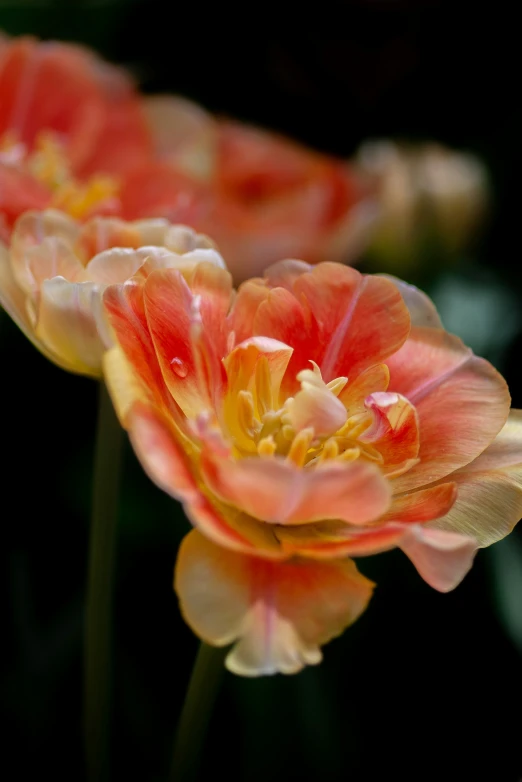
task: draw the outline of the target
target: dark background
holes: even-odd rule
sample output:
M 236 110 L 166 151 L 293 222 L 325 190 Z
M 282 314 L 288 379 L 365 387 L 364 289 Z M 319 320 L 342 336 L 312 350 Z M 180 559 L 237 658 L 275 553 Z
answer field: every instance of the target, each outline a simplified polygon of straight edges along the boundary
M 116 2 L 0 2 L 0 30 L 87 42 L 110 59 L 130 67 L 145 90 L 180 92 L 213 110 L 282 131 L 314 147 L 348 158 L 366 137 L 430 138 L 480 154 L 490 172 L 493 195 L 492 217 L 469 253 L 452 261 L 423 257 L 407 279 L 425 283 L 440 307 L 446 325 L 496 364 L 510 383 L 514 406 L 522 407 L 522 346 L 520 236 L 521 122 L 519 46 L 510 31 L 515 23 L 494 6 L 479 14 L 471 5 L 422 1 L 319 4 L 312 17 L 301 8 L 281 39 L 268 38 L 268 31 L 284 26 L 283 20 L 257 5 L 231 11 L 218 22 L 206 18 L 203 5 L 180 9 L 174 3 L 131 0 Z M 479 554 L 472 572 L 455 592 L 442 596 L 425 585 L 404 556 L 395 552 L 359 561 L 362 571 L 379 584 L 368 611 L 342 638 L 326 646 L 324 664 L 295 676 L 247 681 L 225 674 L 203 759 L 201 779 L 366 781 L 399 780 L 476 780 L 518 782 L 522 779 L 522 542 L 518 529 L 509 539 Z M 0 323 L 0 357 L 2 370 L 3 530 L 0 564 L 3 639 L 0 696 L 6 726 L 2 732 L 2 761 L 9 779 L 83 780 L 81 725 L 81 649 L 96 383 L 64 373 L 42 358 L 3 314 Z M 115 620 L 113 779 L 159 782 L 167 777 L 173 732 L 198 644 L 181 619 L 171 585 L 175 552 L 187 526 L 179 507 L 148 482 L 128 447 L 119 533 Z M 347 33 L 344 39 L 315 39 L 312 24 Z M 313 35 L 296 32 L 301 22 Z

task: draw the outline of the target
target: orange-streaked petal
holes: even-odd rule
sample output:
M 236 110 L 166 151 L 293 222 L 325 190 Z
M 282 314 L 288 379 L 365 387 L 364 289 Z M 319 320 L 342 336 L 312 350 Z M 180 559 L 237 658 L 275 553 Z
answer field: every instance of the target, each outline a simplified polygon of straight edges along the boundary
M 477 541 L 464 535 L 437 529 L 431 529 L 423 526 L 411 525 L 399 546 L 412 562 L 423 579 L 432 587 L 441 592 L 448 592 L 455 588 L 463 579 L 471 567 L 478 547 Z
M 121 285 L 113 285 L 106 289 L 103 299 L 106 312 L 115 335 L 128 363 L 139 380 L 143 389 L 143 393 L 160 407 L 175 413 L 176 405 L 169 392 L 164 380 L 149 331 L 145 313 L 143 298 L 143 285 L 131 280 Z M 128 371 L 123 372 L 123 381 L 119 376 L 122 362 L 118 360 L 115 367 L 114 386 L 122 397 L 127 398 L 126 387 Z
M 371 426 L 359 436 L 359 441 L 373 445 L 379 452 L 384 459 L 382 467 L 384 473 L 388 469 L 417 458 L 419 450 L 419 434 L 417 413 L 415 408 L 404 396 L 391 392 L 376 392 L 366 399 L 366 409 L 372 413 L 373 419 Z
M 99 286 L 91 282 L 71 283 L 59 276 L 45 281 L 41 285 L 39 299 L 36 311 L 35 334 L 38 340 L 45 344 L 49 350 L 59 358 L 62 366 L 74 372 L 100 377 L 102 373 L 101 361 L 104 349 L 97 327 L 97 318 L 102 318 L 101 292 Z
M 225 660 L 227 668 L 237 674 L 248 676 L 298 672 L 306 665 L 319 663 L 322 658 L 320 647 L 336 636 L 359 617 L 368 604 L 374 585 L 359 573 L 351 560 L 323 563 L 300 560 L 279 563 L 266 561 L 229 551 L 215 545 L 194 530 L 182 541 L 175 572 L 175 587 L 183 616 L 192 629 L 205 641 L 216 646 L 235 644 Z
M 338 264 L 324 263 L 296 277 L 296 267 L 290 262 L 288 269 L 294 293 L 282 288 L 274 289 L 268 299 L 259 306 L 255 320 L 255 330 L 294 346 L 294 353 L 288 372 L 289 391 L 295 389 L 295 377 L 299 371 L 309 366 L 309 361 L 314 360 L 319 365 L 326 383 L 338 376 L 355 377 L 369 367 L 382 361 L 401 346 L 409 333 L 410 323 L 408 311 L 397 288 L 390 281 L 376 277 L 364 276 L 355 270 Z M 285 261 L 266 271 L 269 280 L 273 275 L 278 280 L 285 272 Z
M 269 296 L 270 292 L 264 280 L 256 278 L 246 281 L 240 285 L 229 315 L 228 322 L 229 327 L 235 338 L 235 343 L 238 344 L 248 339 L 254 335 L 254 324 L 258 308 Z
M 506 421 L 509 411 L 510 397 L 505 381 L 487 361 L 477 357 L 457 338 L 435 328 L 414 328 L 409 339 L 399 352 L 387 359 L 391 377 L 389 390 L 404 394 L 416 408 L 419 418 L 420 446 L 419 455 L 420 463 L 394 481 L 394 492 L 404 492 L 441 479 L 472 461 L 488 446 Z
M 350 416 L 365 411 L 365 400 L 371 394 L 377 392 L 383 392 L 387 391 L 389 383 L 389 371 L 386 364 L 379 364 L 370 367 L 353 379 L 349 378 L 347 385 L 340 393 L 338 398 L 345 406 Z
M 372 555 L 393 549 L 400 543 L 407 531 L 406 525 L 391 523 L 383 525 L 357 528 L 338 521 L 326 522 L 289 527 L 277 526 L 274 531 L 281 544 L 282 552 L 288 556 L 300 555 L 310 558 L 323 560 L 348 556 L 358 557 Z
M 247 457 L 238 461 L 216 457 L 204 451 L 201 463 L 203 478 L 211 490 L 224 501 L 263 521 L 278 524 L 298 524 L 325 519 L 340 519 L 353 524 L 364 524 L 377 518 L 387 510 L 390 502 L 390 490 L 389 483 L 374 465 L 361 462 L 346 463 L 330 461 L 322 463 L 309 470 L 299 468 L 290 462 L 278 457 L 263 459 Z
M 167 419 L 160 411 L 143 402 L 136 396 L 123 418 L 135 451 L 149 477 L 165 492 L 184 503 L 185 511 L 190 521 L 218 545 L 235 550 L 276 559 L 284 556 L 276 539 L 268 526 L 216 501 L 211 503 L 198 486 L 197 450 L 186 433 L 171 420 Z M 115 395 L 114 379 L 109 377 L 111 394 Z
M 409 523 L 419 523 L 441 518 L 450 511 L 457 497 L 457 484 L 453 481 L 400 495 L 394 495 L 390 508 L 380 521 L 384 523 L 392 522 Z
M 186 415 L 192 418 L 213 406 L 214 394 L 218 393 L 224 372 L 220 360 L 226 351 L 226 339 L 224 333 L 225 318 L 230 305 L 231 283 L 229 272 L 210 264 L 201 264 L 195 268 L 191 280 L 192 290 L 178 270 L 159 270 L 150 274 L 144 286 L 144 298 L 148 324 L 165 381 L 173 397 Z M 194 346 L 195 334 L 200 342 Z

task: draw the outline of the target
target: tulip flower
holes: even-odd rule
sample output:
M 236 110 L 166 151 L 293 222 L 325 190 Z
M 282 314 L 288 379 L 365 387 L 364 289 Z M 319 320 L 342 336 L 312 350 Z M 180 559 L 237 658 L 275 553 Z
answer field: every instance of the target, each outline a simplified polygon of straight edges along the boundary
M 236 282 L 261 273 L 265 267 L 283 257 L 300 257 L 313 264 L 326 257 L 336 261 L 350 263 L 356 259 L 370 239 L 376 214 L 376 204 L 367 191 L 364 180 L 348 162 L 322 154 L 275 133 L 227 119 L 215 118 L 190 101 L 174 96 L 155 96 L 143 102 L 154 138 L 158 157 L 171 165 L 172 174 L 178 176 L 182 172 L 196 180 L 208 190 L 208 200 L 192 224 L 199 230 L 212 236 L 220 249 Z M 164 214 L 158 200 L 147 214 Z M 167 188 L 169 174 L 164 170 L 162 181 L 156 188 Z
M 163 490 L 182 502 L 193 528 L 180 546 L 174 584 L 185 620 L 204 641 L 215 646 L 233 645 L 225 662 L 231 672 L 251 676 L 279 672 L 292 673 L 321 660 L 321 645 L 338 635 L 363 612 L 371 596 L 373 585 L 359 573 L 352 559 L 400 547 L 427 583 L 443 593 L 456 587 L 469 569 L 477 549 L 505 537 L 522 515 L 522 413 L 511 410 L 507 384 L 493 367 L 444 330 L 432 302 L 420 291 L 395 279 L 368 275 L 338 264 L 283 261 L 233 291 L 231 275 L 220 266 L 203 262 L 187 269 L 155 269 L 107 289 L 103 300 L 118 343 L 104 355 L 105 375 L 117 412 L 147 473 Z
M 69 371 L 101 378 L 103 352 L 112 342 L 111 332 L 106 321 L 102 305 L 102 294 L 109 283 L 121 282 L 145 269 L 172 265 L 184 268 L 203 260 L 209 263 L 224 266 L 224 262 L 208 238 L 182 226 L 173 226 L 165 220 L 141 220 L 127 223 L 117 218 L 100 217 L 81 223 L 56 210 L 48 210 L 41 212 L 27 211 L 15 224 L 9 249 L 0 245 L 0 303 L 35 346 L 54 363 Z
M 112 214 L 134 219 L 142 216 L 150 202 L 150 180 L 158 174 L 154 140 L 139 94 L 125 72 L 105 62 L 84 47 L 58 42 L 40 42 L 30 37 L 12 38 L 2 37 L 0 43 L 0 240 L 7 242 L 16 219 L 26 210 L 41 210 L 50 207 L 62 210 L 74 217 L 85 219 L 97 214 Z M 171 170 L 169 174 L 168 215 L 174 219 L 191 219 L 198 186 L 188 177 Z M 164 216 L 165 209 L 151 216 Z

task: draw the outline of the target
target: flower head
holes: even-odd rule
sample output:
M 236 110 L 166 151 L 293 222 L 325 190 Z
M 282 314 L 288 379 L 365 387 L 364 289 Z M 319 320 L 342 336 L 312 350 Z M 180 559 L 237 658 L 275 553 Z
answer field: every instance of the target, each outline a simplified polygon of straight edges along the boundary
M 122 282 L 134 275 L 145 274 L 151 269 L 172 266 L 183 269 L 203 260 L 224 267 L 224 262 L 209 239 L 183 226 L 175 226 L 162 219 L 125 222 L 117 218 L 100 217 L 81 223 L 54 209 L 41 212 L 26 212 L 15 224 L 9 249 L 0 245 L 0 303 L 34 344 L 52 361 L 67 370 L 96 377 L 101 376 L 103 351 L 112 344 L 112 334 L 103 312 L 102 295 L 108 284 Z
M 0 238 L 6 240 L 17 217 L 26 210 L 50 207 L 62 209 L 76 217 L 122 211 L 121 199 L 122 177 L 129 169 L 139 167 L 153 158 L 152 137 L 136 91 L 124 72 L 104 62 L 86 48 L 76 45 L 53 42 L 40 42 L 28 36 L 14 39 L 3 38 L 0 47 L 0 101 L 2 108 L 0 119 Z
M 173 175 L 183 171 L 207 190 L 208 200 L 192 224 L 215 239 L 236 282 L 261 273 L 265 267 L 283 257 L 303 258 L 312 264 L 325 257 L 344 262 L 353 262 L 369 240 L 375 216 L 375 206 L 363 184 L 363 180 L 347 162 L 316 152 L 278 134 L 230 120 L 212 117 L 200 107 L 186 100 L 172 96 L 156 96 L 144 102 L 157 147 L 157 154 L 166 162 L 170 162 Z
M 522 433 L 520 412 L 509 412 L 510 397 L 505 382 L 495 369 L 443 330 L 433 305 L 420 291 L 395 280 L 362 274 L 331 262 L 315 266 L 287 260 L 268 269 L 264 277 L 246 282 L 235 293 L 227 270 L 204 262 L 186 271 L 158 269 L 107 290 L 103 299 L 118 342 L 104 357 L 105 374 L 120 417 L 147 472 L 158 485 L 182 502 L 195 529 L 185 538 L 178 557 L 175 584 L 185 619 L 205 641 L 218 645 L 235 644 L 226 661 L 230 670 L 247 675 L 295 670 L 321 659 L 320 646 L 343 630 L 364 610 L 374 586 L 358 572 L 350 558 L 401 547 L 427 582 L 442 592 L 454 588 L 470 568 L 475 550 L 504 536 L 522 515 Z

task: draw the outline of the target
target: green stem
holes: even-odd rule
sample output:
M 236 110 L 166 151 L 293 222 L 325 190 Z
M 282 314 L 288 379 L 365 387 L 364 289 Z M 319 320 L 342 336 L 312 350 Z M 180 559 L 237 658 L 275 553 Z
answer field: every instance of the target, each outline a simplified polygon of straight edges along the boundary
M 104 383 L 100 381 L 98 415 L 95 447 L 88 572 L 84 658 L 85 691 L 84 696 L 84 722 L 87 765 L 87 779 L 91 782 L 103 782 L 108 776 L 108 741 L 111 707 L 110 687 L 111 671 L 111 641 L 115 547 L 118 510 L 119 480 L 124 434 L 116 416 Z
M 198 651 L 178 725 L 174 746 L 170 780 L 174 782 L 193 782 L 197 777 L 206 733 L 224 670 L 224 659 L 228 650 L 214 647 L 202 642 Z

